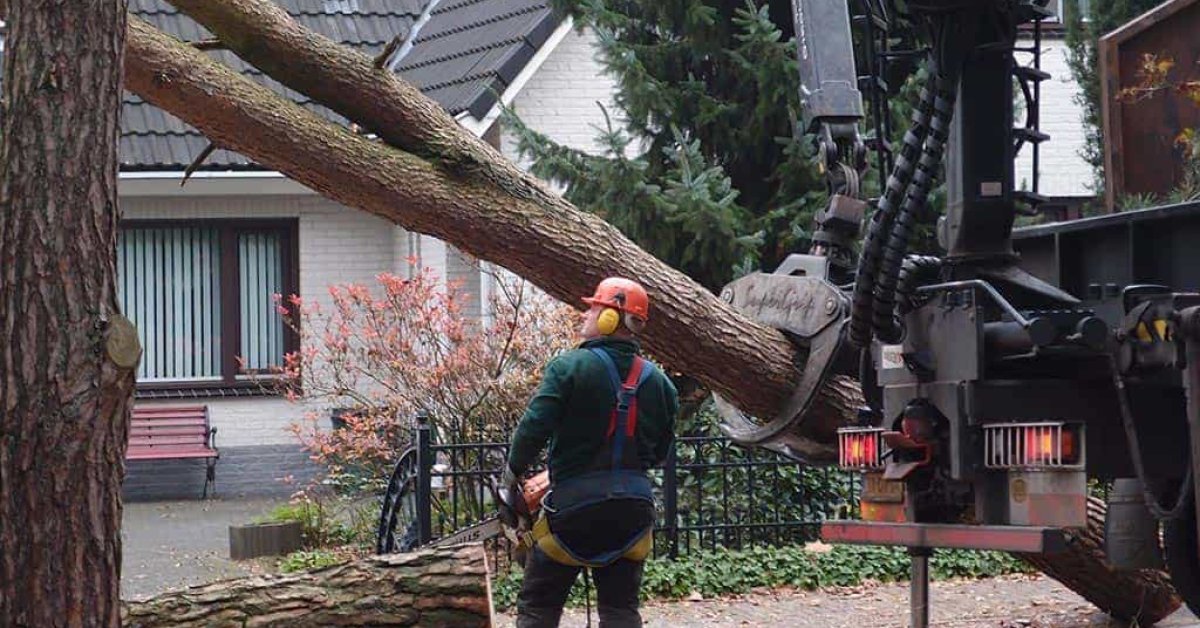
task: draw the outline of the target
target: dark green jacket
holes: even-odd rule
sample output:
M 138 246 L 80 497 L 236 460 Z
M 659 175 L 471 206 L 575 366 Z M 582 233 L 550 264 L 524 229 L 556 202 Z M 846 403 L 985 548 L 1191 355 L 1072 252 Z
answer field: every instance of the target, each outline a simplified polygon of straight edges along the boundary
M 639 350 L 638 344 L 632 340 L 605 338 L 586 341 L 577 348 L 555 357 L 545 367 L 543 379 L 515 431 L 508 461 L 510 468 L 518 475 L 526 471 L 549 441 L 549 465 L 552 482 L 558 482 L 587 473 L 606 442 L 605 434 L 615 402 L 615 392 L 602 361 L 587 349 L 601 346 L 613 359 L 623 380 L 627 376 L 633 357 Z M 638 415 L 636 437 L 639 457 L 645 470 L 661 464 L 669 452 L 679 405 L 676 388 L 660 369 L 639 388 L 637 400 Z

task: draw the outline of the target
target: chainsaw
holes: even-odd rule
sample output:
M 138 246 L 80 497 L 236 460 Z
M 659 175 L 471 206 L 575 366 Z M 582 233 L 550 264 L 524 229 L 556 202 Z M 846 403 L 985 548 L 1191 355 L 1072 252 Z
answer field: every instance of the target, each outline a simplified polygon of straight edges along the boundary
M 488 486 L 498 510 L 497 514 L 434 541 L 429 545 L 437 547 L 480 542 L 503 536 L 514 546 L 513 557 L 518 564 L 524 564 L 525 556 L 529 549 L 530 532 L 542 508 L 542 501 L 550 489 L 549 471 L 542 471 L 521 482 L 520 495 L 510 496 L 507 490 L 498 487 L 494 480 L 488 480 Z

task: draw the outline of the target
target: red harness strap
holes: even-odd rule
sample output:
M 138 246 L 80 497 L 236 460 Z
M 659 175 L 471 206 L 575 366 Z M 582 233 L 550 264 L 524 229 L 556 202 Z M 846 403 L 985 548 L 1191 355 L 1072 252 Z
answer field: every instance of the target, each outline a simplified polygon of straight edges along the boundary
M 644 359 L 635 355 L 628 374 L 622 385 L 622 393 L 629 398 L 629 402 L 626 421 L 625 432 L 626 437 L 632 437 L 635 433 L 637 421 L 637 399 L 636 395 L 637 387 L 644 365 Z M 616 429 L 619 408 L 615 406 L 610 414 L 610 420 L 605 439 L 611 439 Z

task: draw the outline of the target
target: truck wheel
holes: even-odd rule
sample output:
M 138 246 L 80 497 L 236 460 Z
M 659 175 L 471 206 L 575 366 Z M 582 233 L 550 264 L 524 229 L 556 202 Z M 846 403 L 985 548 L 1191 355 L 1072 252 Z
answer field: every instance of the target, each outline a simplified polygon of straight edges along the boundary
M 1195 507 L 1189 506 L 1183 516 L 1164 523 L 1163 537 L 1167 565 L 1174 587 L 1193 613 L 1200 617 L 1200 543 L 1198 535 Z

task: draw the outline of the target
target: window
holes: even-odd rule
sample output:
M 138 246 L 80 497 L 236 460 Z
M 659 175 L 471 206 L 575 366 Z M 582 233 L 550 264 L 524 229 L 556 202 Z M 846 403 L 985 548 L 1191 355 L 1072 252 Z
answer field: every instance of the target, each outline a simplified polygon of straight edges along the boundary
M 1075 2 L 1083 19 L 1087 20 L 1089 15 L 1091 0 L 1050 0 L 1046 7 L 1054 12 L 1058 22 L 1065 22 L 1068 11 L 1071 3 Z
M 284 353 L 294 349 L 297 341 L 276 311 L 273 295 L 297 293 L 296 221 L 197 221 L 123 222 L 119 231 L 117 260 L 119 301 L 125 313 L 137 326 L 144 351 L 137 378 L 141 387 L 222 388 L 256 386 L 247 379 L 282 363 Z

